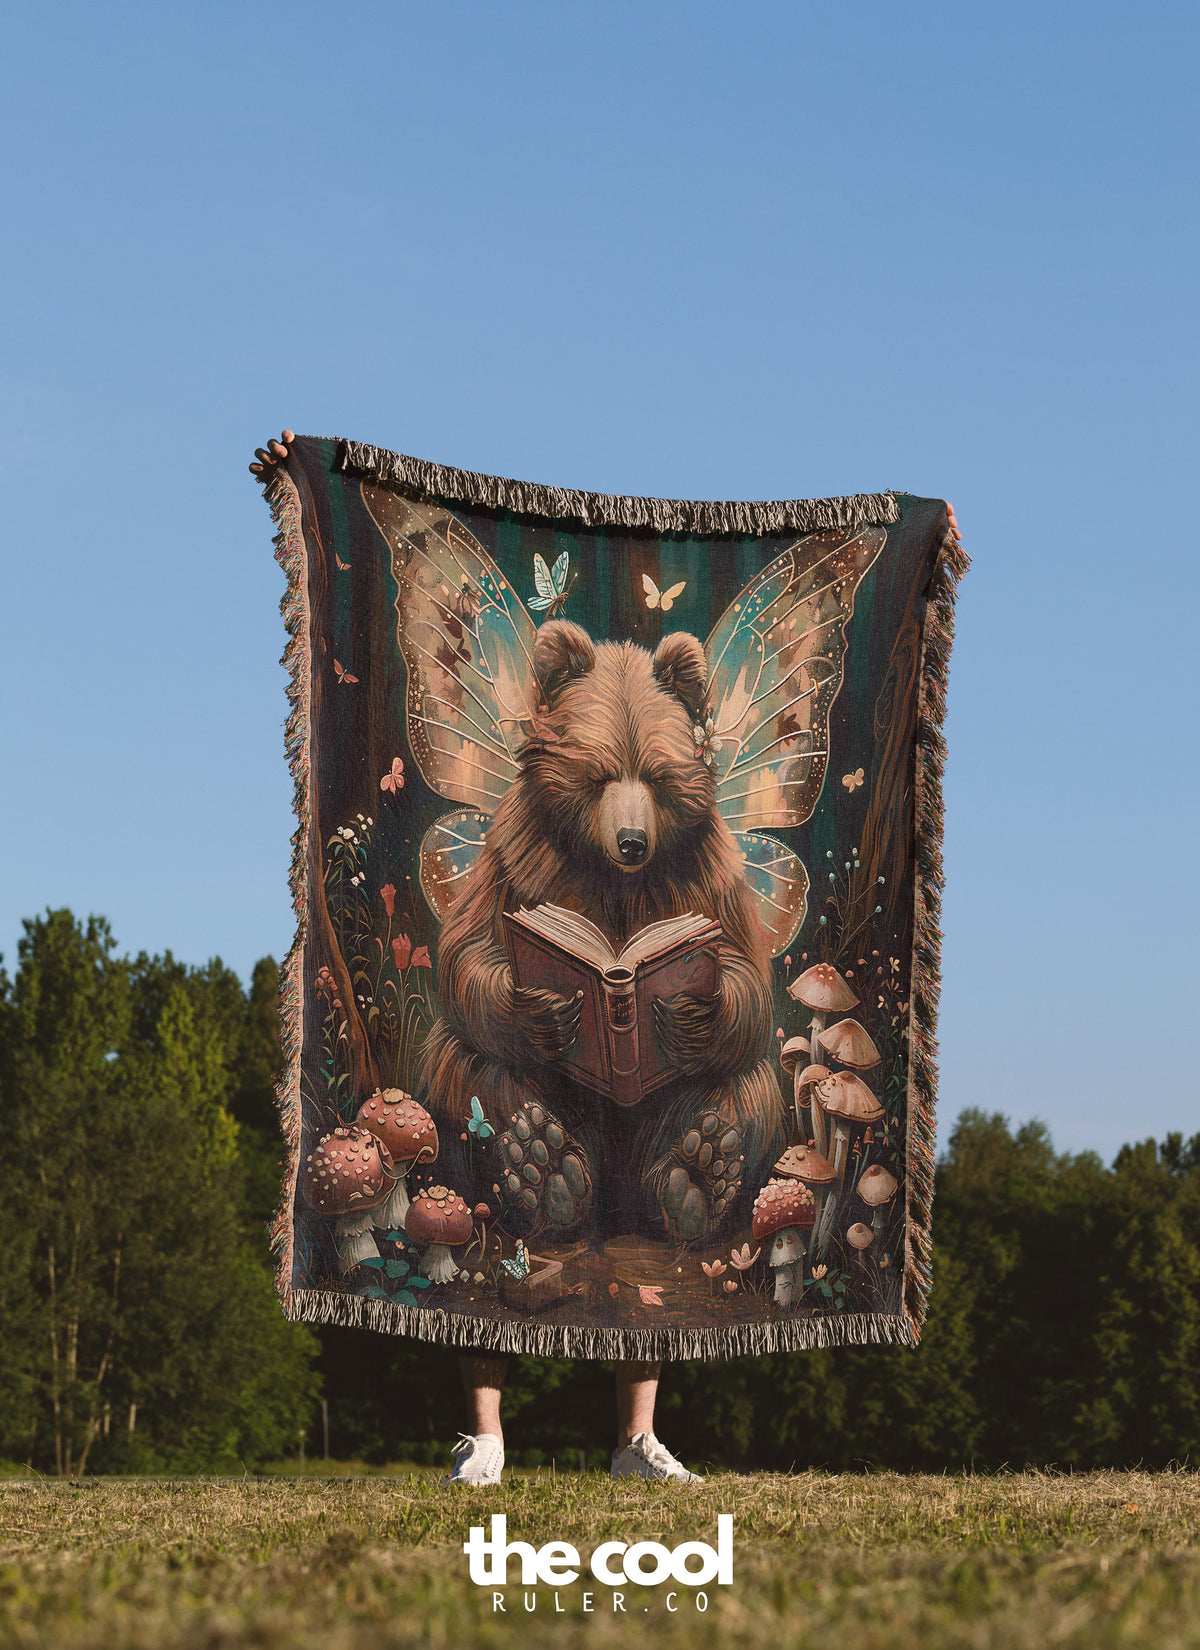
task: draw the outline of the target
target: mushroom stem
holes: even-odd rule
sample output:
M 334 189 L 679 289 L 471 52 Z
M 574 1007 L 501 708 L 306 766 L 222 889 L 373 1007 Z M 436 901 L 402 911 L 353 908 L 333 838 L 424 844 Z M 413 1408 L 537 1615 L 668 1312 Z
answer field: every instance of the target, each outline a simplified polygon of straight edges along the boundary
M 839 1200 L 836 1188 L 830 1187 L 826 1192 L 822 1219 L 819 1229 L 815 1230 L 814 1253 L 823 1261 L 836 1218 L 837 1209 Z
M 397 1175 L 391 1192 L 383 1204 L 372 1213 L 376 1216 L 375 1225 L 379 1229 L 402 1231 L 410 1202 L 404 1177 Z
M 823 1156 L 828 1156 L 828 1139 L 826 1131 L 826 1120 L 814 1087 L 810 1087 L 812 1125 L 815 1148 Z M 811 1059 L 817 1064 L 820 1060 L 820 1051 L 819 1035 L 825 1028 L 826 1014 L 819 1010 L 814 1010 L 810 1026 Z
M 333 1224 L 333 1240 L 343 1274 L 349 1273 L 363 1261 L 379 1255 L 373 1232 L 375 1209 L 364 1211 L 356 1211 L 336 1219 Z
M 833 1166 L 837 1177 L 837 1185 L 840 1192 L 843 1184 L 849 1144 L 849 1130 L 844 1120 L 840 1117 L 836 1120 L 834 1131 Z
M 459 1269 L 452 1259 L 449 1246 L 442 1244 L 432 1244 L 426 1252 L 420 1264 L 420 1271 L 436 1283 L 447 1283 L 453 1280 Z
M 783 1307 L 795 1306 L 797 1299 L 797 1290 L 803 1263 L 801 1260 L 775 1268 L 775 1281 L 774 1300 L 777 1305 Z
M 801 1085 L 800 1081 L 801 1063 L 797 1061 L 793 1074 L 794 1106 L 799 1140 L 803 1143 L 807 1138 L 801 1115 Z
M 887 1203 L 879 1203 L 873 1211 L 872 1224 L 875 1242 L 881 1244 L 883 1236 L 885 1215 L 887 1207 Z

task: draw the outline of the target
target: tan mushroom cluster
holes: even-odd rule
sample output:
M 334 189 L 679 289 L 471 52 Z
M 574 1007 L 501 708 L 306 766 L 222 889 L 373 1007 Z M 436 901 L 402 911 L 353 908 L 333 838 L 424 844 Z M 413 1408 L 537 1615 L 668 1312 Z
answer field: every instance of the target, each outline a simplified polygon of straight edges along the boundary
M 843 1195 L 852 1137 L 863 1136 L 884 1117 L 884 1109 L 862 1074 L 880 1065 L 881 1055 L 868 1031 L 848 1014 L 860 1001 L 846 979 L 828 962 L 811 966 L 788 987 L 789 996 L 812 1011 L 809 1039 L 791 1038 L 781 1048 L 781 1065 L 792 1076 L 795 1111 L 802 1142 L 810 1136 L 802 1115 L 807 1112 L 811 1119 L 812 1154 L 828 1173 L 819 1207 L 813 1249 L 823 1254 L 832 1234 Z M 853 1239 L 846 1233 L 847 1241 L 861 1252 L 882 1233 L 883 1209 L 897 1188 L 894 1178 L 880 1166 L 866 1170 L 857 1189 L 875 1213 L 871 1229 L 857 1222 Z M 874 1202 L 871 1197 L 881 1192 L 886 1179 L 892 1189 Z M 785 1173 L 781 1165 L 792 1156 L 788 1152 L 775 1172 Z M 811 1148 L 799 1147 L 793 1149 L 806 1154 Z M 828 1023 L 831 1015 L 846 1016 Z M 872 1196 L 862 1193 L 864 1182 Z

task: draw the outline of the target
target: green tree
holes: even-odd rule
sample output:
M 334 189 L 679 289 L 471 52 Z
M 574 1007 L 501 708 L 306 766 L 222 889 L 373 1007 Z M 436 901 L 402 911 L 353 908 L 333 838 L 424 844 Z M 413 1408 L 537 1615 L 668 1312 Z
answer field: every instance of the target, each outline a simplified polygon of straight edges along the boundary
M 81 1473 L 95 1466 L 190 1469 L 290 1451 L 310 1417 L 317 1390 L 312 1332 L 284 1321 L 274 1299 L 262 1236 L 250 1236 L 238 1124 L 226 1105 L 246 1010 L 220 964 L 192 974 L 170 959 L 118 960 L 106 923 L 57 911 L 25 924 L 16 976 L 0 986 L 0 1204 L 14 1233 L 4 1287 L 6 1318 L 5 1392 L 0 1404 L 0 1449 L 62 1474 Z

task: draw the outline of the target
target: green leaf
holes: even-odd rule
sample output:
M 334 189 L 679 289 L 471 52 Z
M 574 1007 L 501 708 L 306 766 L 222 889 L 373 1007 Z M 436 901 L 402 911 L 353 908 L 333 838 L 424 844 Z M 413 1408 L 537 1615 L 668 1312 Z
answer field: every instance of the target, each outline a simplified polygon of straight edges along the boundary
M 385 1265 L 386 1275 L 393 1280 L 405 1277 L 410 1270 L 409 1263 L 403 1260 L 388 1258 Z
M 406 1287 L 422 1289 L 432 1286 L 432 1280 L 422 1275 L 414 1274 L 408 1281 Z
M 385 1265 L 384 1257 L 376 1255 L 363 1260 L 360 1264 L 366 1267 L 373 1268 L 383 1268 Z

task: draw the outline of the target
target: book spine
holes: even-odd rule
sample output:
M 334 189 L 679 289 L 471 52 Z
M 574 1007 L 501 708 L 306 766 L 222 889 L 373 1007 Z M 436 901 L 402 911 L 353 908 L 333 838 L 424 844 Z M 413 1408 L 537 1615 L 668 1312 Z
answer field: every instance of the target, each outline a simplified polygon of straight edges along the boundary
M 638 1103 L 642 1097 L 636 987 L 635 974 L 627 968 L 618 967 L 607 970 L 603 977 L 606 1040 L 611 1080 L 611 1097 L 616 1104 L 630 1106 Z

